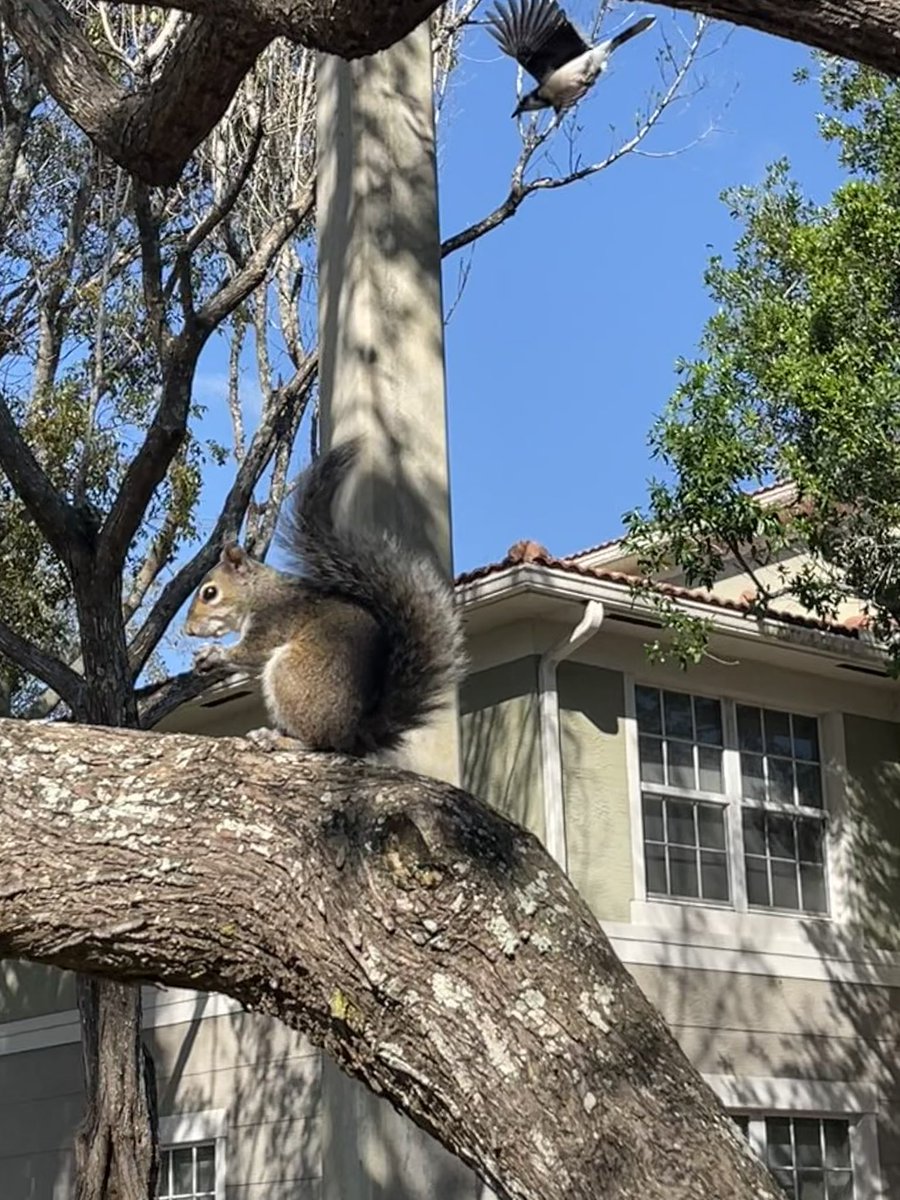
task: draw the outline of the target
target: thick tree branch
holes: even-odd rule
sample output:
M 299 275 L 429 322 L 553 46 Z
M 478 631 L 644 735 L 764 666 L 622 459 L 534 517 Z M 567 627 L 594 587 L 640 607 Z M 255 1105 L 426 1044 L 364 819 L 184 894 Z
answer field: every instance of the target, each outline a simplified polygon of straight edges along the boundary
M 167 56 L 160 72 L 142 89 L 129 92 L 110 77 L 102 59 L 59 0 L 0 0 L 0 11 L 27 60 L 60 105 L 98 147 L 133 174 L 151 184 L 167 185 L 176 182 L 188 156 L 221 118 L 241 82 L 273 35 L 243 19 L 214 11 L 189 21 Z
M 61 661 L 22 637 L 4 623 L 0 621 L 0 652 L 27 672 L 46 683 L 72 708 L 78 708 L 84 683 L 82 677 Z
M 206 338 L 192 329 L 185 329 L 165 354 L 162 397 L 141 445 L 128 467 L 100 534 L 97 550 L 97 565 L 111 577 L 120 571 L 129 547 L 143 519 L 155 489 L 162 481 L 185 438 L 190 408 L 191 389 L 196 362 Z
M 589 909 L 536 840 L 461 790 L 421 777 L 336 756 L 257 751 L 241 739 L 209 739 L 2 721 L 0 729 L 0 954 L 131 981 L 148 979 L 225 994 L 302 1030 L 351 1074 L 388 1099 L 474 1168 L 502 1197 L 536 1200 L 777 1200 L 775 1187 L 610 947 Z
M 195 14 L 175 40 L 158 74 L 144 87 L 129 93 L 111 78 L 98 54 L 58 0 L 0 0 L 0 10 L 32 67 L 39 72 L 57 101 L 94 141 L 118 163 L 150 184 L 175 183 L 188 157 L 216 124 L 258 55 L 279 34 L 301 44 L 349 59 L 371 54 L 397 42 L 438 9 L 440 0 L 257 0 L 164 0 L 162 6 Z M 891 75 L 900 75 L 900 47 L 895 34 L 900 25 L 900 0 L 675 0 L 669 6 L 744 25 L 865 63 Z

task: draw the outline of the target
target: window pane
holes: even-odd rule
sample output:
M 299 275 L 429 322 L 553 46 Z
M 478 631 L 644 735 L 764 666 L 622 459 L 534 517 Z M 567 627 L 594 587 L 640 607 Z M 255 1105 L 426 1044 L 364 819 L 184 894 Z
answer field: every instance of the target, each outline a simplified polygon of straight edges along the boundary
M 668 785 L 675 787 L 693 789 L 696 785 L 693 754 L 694 750 L 693 745 L 688 743 L 667 741 L 668 769 Z
M 770 863 L 772 883 L 772 906 L 780 908 L 799 909 L 799 900 L 796 867 L 793 862 L 784 862 L 772 859 Z
M 760 810 L 749 810 L 745 809 L 743 813 L 743 829 L 745 853 L 756 855 L 766 855 L 766 841 L 765 837 L 766 819 L 765 813 Z
M 776 1167 L 791 1167 L 793 1163 L 790 1123 L 789 1119 L 779 1118 L 766 1118 L 766 1127 L 767 1160 L 770 1165 Z
M 644 795 L 642 803 L 643 807 L 644 835 L 648 841 L 664 842 L 664 833 L 662 811 L 662 800 Z
M 853 1184 L 851 1171 L 842 1171 L 830 1172 L 828 1176 L 828 1200 L 853 1200 Z
M 762 754 L 763 749 L 759 709 L 737 705 L 737 719 L 739 746 L 741 750 Z
M 798 763 L 796 769 L 798 796 L 798 803 L 810 807 L 822 807 L 821 775 L 819 765 Z
M 812 819 L 807 820 L 799 819 L 797 825 L 798 856 L 803 862 L 820 863 L 824 861 L 823 846 L 824 822 Z
M 797 1196 L 798 1200 L 826 1200 L 824 1173 L 820 1171 L 803 1171 L 798 1174 L 798 1185 Z
M 816 1119 L 794 1119 L 794 1126 L 795 1162 L 798 1167 L 820 1167 L 823 1162 L 821 1139 L 821 1122 Z
M 694 807 L 693 803 L 668 799 L 666 805 L 668 842 L 691 846 L 696 845 L 696 837 L 694 825 Z
M 729 899 L 728 873 L 725 854 L 708 851 L 701 851 L 701 871 L 702 893 L 703 898 L 708 900 L 725 901 Z
M 655 783 L 664 783 L 662 742 L 656 738 L 642 736 L 639 740 L 640 749 L 641 781 Z
M 774 857 L 795 859 L 796 855 L 794 834 L 795 830 L 794 820 L 790 817 L 774 814 L 768 814 L 768 839 L 769 853 Z
M 790 728 L 790 719 L 788 713 L 765 710 L 764 715 L 765 739 L 765 747 L 768 754 L 790 756 L 792 752 L 792 744 Z
M 664 692 L 665 730 L 667 737 L 677 737 L 693 740 L 694 735 L 691 702 L 690 696 L 680 693 Z
M 701 790 L 719 793 L 723 792 L 721 761 L 722 751 L 717 748 L 701 746 L 698 751 L 699 763 L 699 786 Z
M 794 1198 L 794 1184 L 792 1171 L 787 1170 L 773 1170 L 773 1174 L 776 1180 L 787 1192 L 789 1197 Z
M 721 706 L 720 701 L 701 697 L 695 697 L 694 701 L 696 725 L 696 735 L 698 742 L 719 747 L 723 745 Z
M 655 689 L 639 686 L 635 690 L 637 719 L 640 731 L 648 733 L 661 734 L 662 730 L 660 710 L 660 693 Z
M 172 1168 L 173 1190 L 175 1196 L 190 1196 L 193 1192 L 193 1151 L 191 1147 L 180 1147 L 172 1150 Z
M 851 1163 L 850 1154 L 849 1131 L 849 1125 L 847 1121 L 837 1120 L 825 1120 L 823 1123 L 824 1127 L 825 1147 L 825 1161 L 828 1168 L 845 1167 L 849 1168 Z
M 745 862 L 748 904 L 760 906 L 770 906 L 767 864 L 765 859 L 746 857 Z
M 818 761 L 819 757 L 818 734 L 818 721 L 814 718 L 794 715 L 792 719 L 793 723 L 793 753 L 796 758 L 813 761 Z
M 725 849 L 724 809 L 707 804 L 698 805 L 697 814 L 698 818 L 699 838 L 701 846 L 714 849 Z
M 646 885 L 648 892 L 666 895 L 668 891 L 666 875 L 665 854 L 664 847 L 660 846 L 645 844 Z
M 671 894 L 688 897 L 699 897 L 699 891 L 695 851 L 687 849 L 671 848 L 669 854 L 671 885 Z
M 828 909 L 823 867 L 805 864 L 800 864 L 800 875 L 802 891 L 802 907 L 808 912 L 826 913 Z
M 793 763 L 789 760 L 769 757 L 767 761 L 768 769 L 768 798 L 770 802 L 782 804 L 794 804 L 793 779 Z
M 213 1145 L 197 1146 L 197 1188 L 200 1193 L 206 1193 L 215 1194 L 215 1149 Z
M 765 788 L 763 770 L 763 756 L 741 752 L 742 791 L 745 798 L 755 800 L 765 800 Z

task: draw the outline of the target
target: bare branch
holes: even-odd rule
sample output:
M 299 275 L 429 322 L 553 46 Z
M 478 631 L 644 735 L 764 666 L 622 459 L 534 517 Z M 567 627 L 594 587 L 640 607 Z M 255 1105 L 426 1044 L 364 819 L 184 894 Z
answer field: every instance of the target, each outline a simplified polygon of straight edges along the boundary
M 163 480 L 186 435 L 194 368 L 205 338 L 188 329 L 176 341 L 175 347 L 166 355 L 161 399 L 141 446 L 129 465 L 99 536 L 97 551 L 98 567 L 114 575 L 122 567 L 130 544 L 143 519 L 155 489 Z
M 85 546 L 85 532 L 75 510 L 54 487 L 22 435 L 4 398 L 0 395 L 0 465 L 20 499 L 56 554 L 62 561 L 68 562 L 74 549 Z
M 207 692 L 216 684 L 229 677 L 225 668 L 200 674 L 190 670 L 138 689 L 136 695 L 139 716 L 140 728 L 147 730 L 152 729 L 167 716 L 184 704 Z
M 3 622 L 0 622 L 0 652 L 28 673 L 48 685 L 68 704 L 74 708 L 79 704 L 84 684 L 83 678 L 57 658 L 48 654 L 18 634 Z
M 311 213 L 315 200 L 315 189 L 311 184 L 299 196 L 271 225 L 235 276 L 218 290 L 197 313 L 197 325 L 202 329 L 211 330 L 217 326 L 262 283 L 275 255 L 288 238 L 293 235 Z
M 601 172 L 637 149 L 659 121 L 676 97 L 696 58 L 707 24 L 706 20 L 699 20 L 693 37 L 665 90 L 645 116 L 634 134 L 603 159 L 571 170 L 564 174 L 526 180 L 525 174 L 538 149 L 543 146 L 559 124 L 558 119 L 551 120 L 548 126 L 539 132 L 526 131 L 522 153 L 514 169 L 510 189 L 504 201 L 483 218 L 443 241 L 441 251 L 442 258 L 473 243 L 511 218 L 528 197 L 538 192 L 565 187 Z

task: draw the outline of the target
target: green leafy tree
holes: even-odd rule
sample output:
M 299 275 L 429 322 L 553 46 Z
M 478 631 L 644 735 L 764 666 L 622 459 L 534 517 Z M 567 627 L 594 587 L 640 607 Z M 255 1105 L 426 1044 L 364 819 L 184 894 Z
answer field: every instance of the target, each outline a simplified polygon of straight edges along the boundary
M 900 89 L 871 69 L 823 59 L 819 81 L 825 105 L 819 134 L 835 146 L 847 178 L 823 206 L 806 197 L 783 160 L 770 167 L 762 185 L 735 188 L 723 198 L 742 229 L 729 260 L 714 256 L 704 278 L 717 308 L 702 334 L 699 358 L 678 362 L 679 387 L 649 436 L 654 456 L 667 468 L 666 477 L 651 480 L 647 509 L 626 514 L 629 539 L 648 578 L 673 561 L 682 567 L 689 585 L 711 587 L 728 559 L 736 559 L 755 586 L 761 614 L 789 596 L 822 618 L 833 618 L 841 602 L 853 596 L 864 600 L 873 631 L 888 644 L 895 667 L 900 667 L 900 151 Z M 671 607 L 661 614 L 673 630 L 672 651 L 686 664 L 705 651 L 706 628 L 682 615 L 673 627 Z M 781 505 L 748 493 L 777 481 L 794 484 L 789 500 Z

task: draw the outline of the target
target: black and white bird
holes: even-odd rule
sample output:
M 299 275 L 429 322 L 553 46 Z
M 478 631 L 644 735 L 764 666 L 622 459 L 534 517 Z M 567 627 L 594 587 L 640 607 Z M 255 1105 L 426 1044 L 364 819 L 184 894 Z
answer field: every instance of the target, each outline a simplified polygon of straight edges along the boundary
M 556 0 L 509 0 L 506 4 L 499 2 L 487 18 L 490 31 L 504 52 L 518 62 L 537 81 L 538 87 L 522 96 L 512 115 L 517 116 L 522 112 L 551 108 L 558 114 L 576 104 L 594 84 L 606 68 L 613 52 L 620 46 L 655 23 L 655 16 L 642 17 L 618 34 L 592 47 L 571 23 Z

